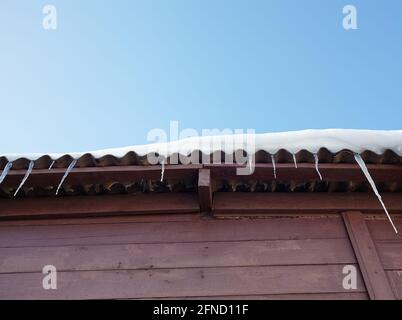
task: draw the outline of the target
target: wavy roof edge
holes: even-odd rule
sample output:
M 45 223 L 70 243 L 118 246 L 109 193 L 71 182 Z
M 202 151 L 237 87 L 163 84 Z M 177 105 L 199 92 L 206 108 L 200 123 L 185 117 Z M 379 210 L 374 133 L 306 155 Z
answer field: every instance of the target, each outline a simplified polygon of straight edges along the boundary
M 294 154 L 304 150 L 314 154 L 318 153 L 320 149 L 326 149 L 335 154 L 344 150 L 349 150 L 355 153 L 362 153 L 368 151 L 380 154 L 390 150 L 402 157 L 402 130 L 367 130 L 345 129 L 324 129 L 322 130 L 309 130 L 254 134 L 241 134 L 214 136 L 191 137 L 175 141 L 108 149 L 86 152 L 56 153 L 29 153 L 25 154 L 15 153 L 0 155 L 0 157 L 5 158 L 9 161 L 15 161 L 19 159 L 37 160 L 43 157 L 50 157 L 53 161 L 67 156 L 76 159 L 89 154 L 98 159 L 110 155 L 120 159 L 132 151 L 139 156 L 156 153 L 163 157 L 168 157 L 174 154 L 181 154 L 188 155 L 195 151 L 200 151 L 207 154 L 218 152 L 232 153 L 238 150 L 250 152 L 264 151 L 273 155 L 282 149 Z

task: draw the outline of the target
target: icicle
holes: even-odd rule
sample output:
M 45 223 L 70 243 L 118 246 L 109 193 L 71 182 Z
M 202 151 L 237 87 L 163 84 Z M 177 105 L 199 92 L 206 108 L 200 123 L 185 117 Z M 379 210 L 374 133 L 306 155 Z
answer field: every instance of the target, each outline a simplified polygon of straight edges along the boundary
M 355 154 L 354 156 L 356 161 L 359 165 L 361 169 L 366 177 L 383 208 L 387 216 L 387 217 L 391 224 L 396 234 L 398 233 L 398 232 L 386 207 L 382 199 L 381 195 L 380 195 L 376 186 L 366 166 L 364 161 L 360 155 L 359 154 Z
M 9 172 L 12 167 L 13 163 L 12 162 L 8 162 L 4 168 L 0 177 L 0 184 L 1 184 Z
M 164 160 L 161 161 L 161 167 L 162 165 L 161 170 L 161 177 L 160 181 L 162 182 L 164 178 L 164 173 L 165 169 L 164 164 Z
M 253 171 L 253 158 L 251 154 L 249 157 L 248 163 L 249 161 L 248 165 L 249 163 L 249 169 L 251 174 Z
M 34 166 L 34 162 L 32 159 L 29 164 L 29 166 L 27 170 L 25 175 L 16 191 L 15 190 L 14 197 L 18 194 L 18 193 L 20 189 L 21 189 L 31 173 Z
M 49 170 L 51 170 L 55 163 L 55 161 L 54 159 L 48 169 Z
M 320 173 L 318 165 L 319 163 L 318 155 L 316 154 L 314 154 L 315 162 L 315 168 L 320 178 L 320 180 L 323 180 L 322 177 L 321 173 Z
M 68 175 L 74 167 L 77 162 L 76 158 L 75 160 L 74 158 L 73 160 L 70 164 L 62 178 L 60 182 L 56 191 L 56 195 L 58 195 L 58 193 L 64 181 Z
M 296 157 L 295 153 L 294 155 L 293 153 L 293 159 L 295 167 L 296 168 L 298 168 Z
M 271 154 L 271 159 L 273 167 L 273 171 L 274 179 L 275 179 L 277 178 L 276 173 L 276 166 L 274 158 L 274 155 Z

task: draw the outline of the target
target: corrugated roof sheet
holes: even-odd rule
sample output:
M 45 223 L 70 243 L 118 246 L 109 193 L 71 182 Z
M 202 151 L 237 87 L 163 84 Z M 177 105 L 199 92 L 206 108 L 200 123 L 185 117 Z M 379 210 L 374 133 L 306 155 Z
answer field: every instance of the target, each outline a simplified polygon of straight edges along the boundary
M 271 163 L 273 156 L 275 163 L 293 163 L 295 158 L 298 163 L 315 163 L 316 154 L 320 163 L 355 163 L 354 154 L 359 153 L 367 164 L 391 164 L 402 165 L 402 131 L 335 130 L 307 130 L 294 132 L 259 134 L 255 136 L 255 154 L 252 149 L 247 150 L 243 143 L 245 139 L 238 136 L 227 136 L 191 138 L 164 144 L 155 144 L 81 153 L 51 154 L 8 154 L 0 157 L 0 171 L 4 168 L 9 161 L 13 161 L 12 170 L 22 170 L 27 169 L 31 160 L 35 160 L 34 169 L 47 169 L 54 161 L 53 168 L 67 168 L 73 159 L 77 160 L 76 168 L 139 165 L 150 166 L 147 155 L 156 152 L 166 156 L 165 164 L 169 164 L 178 153 L 187 155 L 197 153 L 202 160 L 201 153 L 209 155 L 210 163 L 213 163 L 213 154 L 220 153 L 223 162 L 225 154 L 242 153 L 252 152 L 255 163 Z M 228 179 L 221 179 L 214 181 L 213 190 L 221 192 L 366 192 L 371 189 L 367 182 L 344 181 L 338 182 L 324 181 L 311 181 L 299 182 L 270 179 L 266 181 L 251 180 L 246 176 L 233 181 Z M 122 183 L 116 180 L 106 184 L 76 185 L 63 184 L 60 195 L 84 195 L 126 193 L 131 194 L 153 192 L 192 192 L 196 190 L 197 184 L 195 180 L 161 181 L 144 179 L 130 183 Z M 55 196 L 56 186 L 41 187 L 37 186 L 23 187 L 17 197 Z M 378 186 L 379 192 L 402 192 L 402 181 L 379 182 Z M 18 186 L 4 186 L 0 187 L 0 198 L 11 198 Z
M 317 154 L 321 163 L 354 163 L 353 154 L 358 152 L 367 163 L 387 163 L 391 164 L 402 163 L 402 131 L 355 130 L 331 129 L 324 130 L 307 130 L 290 132 L 247 135 L 234 135 L 194 137 L 171 142 L 101 150 L 89 152 L 57 154 L 8 154 L 0 155 L 0 169 L 4 168 L 9 161 L 13 161 L 13 169 L 27 169 L 30 161 L 35 160 L 35 169 L 41 169 L 48 168 L 55 160 L 54 167 L 59 168 L 67 168 L 73 159 L 78 159 L 76 167 L 84 167 L 126 165 L 150 165 L 147 155 L 156 153 L 166 158 L 165 163 L 171 163 L 170 159 L 175 158 L 177 154 L 189 155 L 195 153 L 211 155 L 215 153 L 230 154 L 241 152 L 255 154 L 255 159 L 257 163 L 271 162 L 271 154 L 277 162 L 294 162 L 293 154 L 298 162 L 314 163 L 314 154 Z M 254 141 L 250 144 L 246 144 L 247 141 Z

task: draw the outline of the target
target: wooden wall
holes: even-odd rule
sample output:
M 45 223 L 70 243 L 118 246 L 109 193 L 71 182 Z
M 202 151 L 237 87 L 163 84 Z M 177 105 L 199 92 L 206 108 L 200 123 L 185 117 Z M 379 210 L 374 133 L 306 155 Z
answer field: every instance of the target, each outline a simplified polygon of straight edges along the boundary
M 402 228 L 402 220 L 395 220 L 399 231 L 398 235 L 389 232 L 389 222 L 384 217 L 374 216 L 366 216 L 366 223 L 374 240 L 380 259 L 393 291 L 397 299 L 402 299 L 402 234 L 401 236 Z
M 268 216 L 264 215 L 241 217 L 241 215 L 211 218 L 201 218 L 199 214 L 142 215 L 126 217 L 16 221 L 0 221 L 0 298 L 47 299 L 65 299 L 122 298 L 126 299 L 161 298 L 218 298 L 287 299 L 368 299 L 366 287 L 342 216 L 336 214 L 326 215 Z M 396 270 L 402 270 L 401 243 L 391 237 L 385 220 L 378 222 L 368 221 L 387 274 L 392 280 L 396 289 L 402 292 L 401 272 Z M 43 290 L 42 285 L 42 269 L 44 265 L 54 265 L 58 271 L 58 290 Z M 342 286 L 344 265 L 353 265 L 357 267 L 358 285 L 356 290 L 345 290 Z

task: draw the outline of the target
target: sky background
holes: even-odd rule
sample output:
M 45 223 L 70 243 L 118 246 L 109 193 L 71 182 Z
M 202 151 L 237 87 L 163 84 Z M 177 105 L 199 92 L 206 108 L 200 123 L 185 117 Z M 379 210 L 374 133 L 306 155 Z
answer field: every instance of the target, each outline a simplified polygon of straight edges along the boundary
M 321 128 L 402 129 L 402 0 L 325 0 L 142 0 L 89 1 L 77 0 L 0 0 L 0 153 L 23 152 L 61 152 L 82 151 L 146 143 L 147 133 L 154 128 L 168 129 L 170 120 L 179 120 L 180 129 L 255 129 L 256 133 Z M 345 31 L 342 26 L 342 8 L 349 3 L 357 6 L 358 30 Z M 48 3 L 57 7 L 58 30 L 44 30 L 42 9 Z

